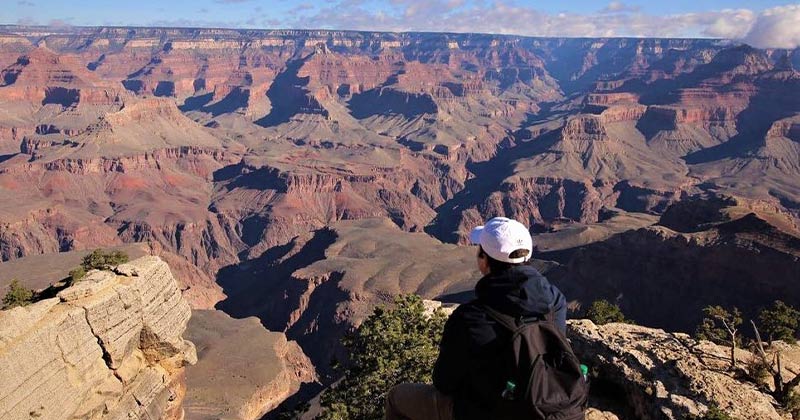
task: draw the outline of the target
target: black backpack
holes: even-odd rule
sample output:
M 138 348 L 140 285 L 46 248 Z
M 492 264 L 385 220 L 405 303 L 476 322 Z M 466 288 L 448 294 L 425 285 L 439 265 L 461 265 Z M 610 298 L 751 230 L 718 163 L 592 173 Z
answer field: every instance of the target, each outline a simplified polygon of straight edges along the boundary
M 517 319 L 482 304 L 485 312 L 512 333 L 502 356 L 507 367 L 503 382 L 506 389 L 497 391 L 492 419 L 571 420 L 584 420 L 589 388 L 581 370 L 580 364 L 564 334 L 555 325 L 553 312 L 539 318 Z

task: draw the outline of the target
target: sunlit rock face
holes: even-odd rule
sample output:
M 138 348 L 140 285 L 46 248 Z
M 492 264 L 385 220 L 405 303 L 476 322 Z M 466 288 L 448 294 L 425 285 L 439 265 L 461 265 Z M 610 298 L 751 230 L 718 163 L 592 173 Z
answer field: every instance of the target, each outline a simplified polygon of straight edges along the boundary
M 184 367 L 197 361 L 194 345 L 182 337 L 191 314 L 189 304 L 183 299 L 166 263 L 156 257 L 144 257 L 118 267 L 113 271 L 92 271 L 80 283 L 59 292 L 57 297 L 0 312 L 0 365 L 5 373 L 0 384 L 0 419 L 39 417 L 51 419 L 148 418 L 182 419 L 183 415 L 182 401 L 185 393 Z

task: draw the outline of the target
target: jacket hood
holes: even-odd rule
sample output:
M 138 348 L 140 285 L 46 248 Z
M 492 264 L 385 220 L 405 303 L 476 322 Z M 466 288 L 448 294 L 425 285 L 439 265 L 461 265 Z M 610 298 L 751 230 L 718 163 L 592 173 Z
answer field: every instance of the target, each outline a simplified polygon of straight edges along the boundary
M 562 307 L 565 303 L 563 295 L 541 274 L 533 266 L 524 265 L 512 267 L 505 271 L 498 273 L 489 273 L 478 282 L 475 289 L 476 296 L 479 301 L 511 316 L 520 317 L 543 315 Z

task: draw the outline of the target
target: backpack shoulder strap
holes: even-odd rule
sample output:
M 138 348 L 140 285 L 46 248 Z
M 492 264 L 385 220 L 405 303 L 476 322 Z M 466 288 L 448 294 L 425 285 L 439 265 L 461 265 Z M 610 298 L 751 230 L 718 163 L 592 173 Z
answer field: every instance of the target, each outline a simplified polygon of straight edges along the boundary
M 492 318 L 500 324 L 511 331 L 516 331 L 519 327 L 519 326 L 514 318 L 508 315 L 502 313 L 494 309 L 487 305 L 483 304 L 479 306 Z
M 480 304 L 479 306 L 493 319 L 511 331 L 516 331 L 521 327 L 532 322 L 543 321 L 554 322 L 555 315 L 552 310 L 548 313 L 538 317 L 526 318 L 520 318 L 518 319 L 500 312 L 486 304 Z

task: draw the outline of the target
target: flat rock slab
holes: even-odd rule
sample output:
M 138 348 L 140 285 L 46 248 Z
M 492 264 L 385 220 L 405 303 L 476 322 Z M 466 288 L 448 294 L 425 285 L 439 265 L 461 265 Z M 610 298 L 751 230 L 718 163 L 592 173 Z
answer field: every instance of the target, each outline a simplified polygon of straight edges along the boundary
M 313 366 L 296 343 L 287 341 L 284 333 L 267 331 L 256 318 L 235 319 L 220 310 L 195 310 L 188 325 L 187 338 L 196 344 L 198 355 L 198 363 L 187 370 L 187 393 L 184 405 L 187 420 L 216 419 L 238 419 L 247 420 L 259 418 L 299 389 L 300 383 L 314 380 Z

